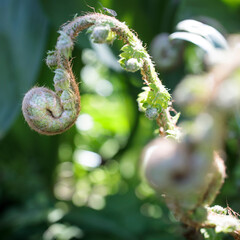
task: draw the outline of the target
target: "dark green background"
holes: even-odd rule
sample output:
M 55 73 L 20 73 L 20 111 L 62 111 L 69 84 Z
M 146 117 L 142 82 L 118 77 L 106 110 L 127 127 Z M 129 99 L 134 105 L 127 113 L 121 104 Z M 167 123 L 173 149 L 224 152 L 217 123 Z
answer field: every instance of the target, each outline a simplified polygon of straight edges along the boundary
M 34 85 L 52 87 L 53 74 L 45 65 L 46 52 L 54 48 L 59 27 L 75 15 L 93 11 L 89 6 L 94 7 L 96 11 L 103 11 L 97 0 L 0 0 L 0 239 L 32 239 L 56 239 L 60 240 L 75 239 L 99 240 L 104 239 L 118 240 L 123 239 L 135 240 L 183 239 L 181 226 L 168 210 L 160 197 L 155 195 L 142 179 L 139 172 L 139 161 L 142 149 L 154 135 L 156 124 L 146 119 L 143 114 L 138 112 L 136 98 L 142 87 L 140 74 L 128 74 L 106 62 L 107 54 L 101 56 L 106 60 L 94 65 L 101 77 L 110 81 L 113 87 L 113 93 L 107 97 L 102 97 L 84 84 L 79 84 L 82 100 L 82 113 L 90 115 L 95 123 L 93 130 L 81 132 L 75 126 L 65 133 L 57 136 L 42 136 L 29 129 L 20 111 L 23 95 Z M 149 46 L 153 37 L 162 32 L 172 33 L 177 22 L 187 18 L 209 17 L 219 22 L 227 33 L 235 33 L 240 31 L 240 0 L 136 0 L 101 0 L 102 5 L 116 11 L 119 19 L 137 32 L 140 39 Z M 240 171 L 239 152 L 240 146 L 238 120 L 230 119 L 228 128 L 229 136 L 226 142 L 228 178 L 216 202 L 225 207 L 227 202 L 235 211 L 239 211 Z M 82 33 L 77 42 L 73 55 L 74 72 L 79 82 L 83 82 L 80 72 L 84 65 L 81 57 L 83 49 L 92 48 L 87 35 Z M 76 150 L 86 150 L 98 153 L 102 156 L 102 164 L 97 168 L 83 168 L 74 158 Z M 160 77 L 168 88 L 172 91 L 174 87 L 188 71 L 183 62 L 178 68 L 168 72 L 160 72 Z M 116 58 L 121 45 L 118 40 L 112 47 L 112 52 Z M 188 54 L 184 58 L 188 62 Z

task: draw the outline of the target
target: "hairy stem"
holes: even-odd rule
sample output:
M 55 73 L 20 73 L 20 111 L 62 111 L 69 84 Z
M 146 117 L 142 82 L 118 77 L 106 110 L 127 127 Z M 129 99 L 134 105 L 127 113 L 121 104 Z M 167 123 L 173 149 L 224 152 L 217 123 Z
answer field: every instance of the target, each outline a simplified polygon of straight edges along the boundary
M 168 114 L 168 108 L 171 103 L 171 98 L 167 90 L 163 85 L 158 77 L 153 64 L 149 55 L 136 35 L 127 27 L 125 23 L 119 22 L 116 18 L 98 13 L 93 13 L 75 18 L 74 20 L 62 26 L 56 45 L 55 50 L 50 52 L 47 61 L 48 66 L 55 71 L 54 83 L 55 93 L 45 88 L 34 88 L 27 93 L 24 99 L 22 108 L 24 116 L 30 127 L 40 133 L 50 135 L 61 133 L 73 125 L 79 113 L 80 107 L 80 98 L 78 88 L 73 75 L 70 62 L 75 39 L 82 30 L 89 29 L 92 33 L 92 37 L 93 41 L 98 43 L 111 42 L 117 37 L 124 42 L 120 62 L 121 65 L 125 70 L 133 72 L 141 69 L 142 78 L 148 87 L 143 98 L 139 101 L 143 111 L 147 108 L 155 108 L 158 118 L 162 119 L 160 127 L 164 126 L 164 135 L 176 135 L 168 133 L 168 130 L 172 130 L 176 128 L 175 123 L 170 114 Z

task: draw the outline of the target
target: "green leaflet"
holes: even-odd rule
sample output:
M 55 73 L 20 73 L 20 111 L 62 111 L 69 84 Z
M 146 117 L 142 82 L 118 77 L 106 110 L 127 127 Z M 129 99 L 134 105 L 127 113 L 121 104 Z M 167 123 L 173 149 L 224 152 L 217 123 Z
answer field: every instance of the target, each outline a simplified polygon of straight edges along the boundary
M 139 96 L 137 100 L 139 104 L 139 106 L 142 111 L 147 111 L 145 110 L 149 107 L 157 108 L 159 113 L 163 110 L 161 109 L 166 109 L 168 106 L 171 99 L 171 97 L 170 95 L 164 87 L 164 86 L 159 84 L 157 85 L 151 83 L 148 87 L 143 87 L 143 92 L 139 94 Z
M 143 47 L 139 49 L 139 47 L 126 44 L 121 49 L 122 53 L 119 56 L 121 57 L 119 61 L 121 67 L 127 71 L 134 72 L 140 69 L 143 65 L 143 60 L 146 56 L 146 52 Z

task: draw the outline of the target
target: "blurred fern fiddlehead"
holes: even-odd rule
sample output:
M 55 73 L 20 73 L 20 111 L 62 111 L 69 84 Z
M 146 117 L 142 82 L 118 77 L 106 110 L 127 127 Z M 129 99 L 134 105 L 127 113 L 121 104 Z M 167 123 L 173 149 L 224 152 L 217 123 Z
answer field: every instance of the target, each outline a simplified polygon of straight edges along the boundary
M 47 64 L 55 73 L 54 82 L 55 92 L 42 87 L 34 88 L 25 95 L 22 106 L 23 114 L 30 127 L 39 133 L 49 135 L 58 134 L 66 130 L 73 125 L 79 113 L 80 107 L 80 98 L 78 89 L 71 67 L 71 57 L 75 38 L 77 37 L 80 32 L 87 28 L 91 34 L 91 38 L 94 43 L 112 43 L 117 37 L 126 44 L 122 47 L 119 62 L 122 67 L 127 71 L 134 72 L 140 70 L 144 81 L 147 86 L 144 88 L 144 92 L 140 95 L 139 100 L 140 107 L 143 111 L 147 111 L 146 115 L 151 119 L 157 119 L 161 133 L 176 138 L 178 137 L 178 129 L 176 126 L 176 117 L 174 118 L 170 115 L 171 97 L 167 90 L 163 85 L 157 75 L 150 57 L 142 43 L 132 31 L 123 23 L 111 16 L 97 13 L 94 13 L 74 18 L 74 20 L 68 23 L 61 28 L 55 50 L 48 53 Z
M 176 88 L 173 95 L 176 102 L 181 108 L 182 112 L 188 118 L 181 123 L 181 130 L 182 134 L 179 142 L 174 141 L 162 138 L 158 138 L 151 142 L 147 146 L 144 151 L 142 164 L 145 177 L 151 186 L 160 194 L 164 194 L 164 198 L 168 206 L 174 214 L 176 218 L 187 225 L 200 230 L 207 239 L 216 239 L 214 238 L 209 238 L 210 233 L 208 229 L 215 228 L 213 232 L 215 235 L 220 232 L 229 233 L 237 240 L 240 236 L 240 220 L 226 208 L 219 206 L 210 207 L 220 190 L 226 176 L 224 160 L 224 140 L 226 137 L 227 117 L 234 116 L 239 104 L 240 98 L 239 90 L 240 88 L 240 80 L 239 69 L 240 65 L 239 50 L 238 44 L 229 47 L 224 37 L 216 30 L 209 26 L 193 20 L 185 20 L 178 24 L 177 29 L 187 32 L 176 32 L 169 36 L 173 39 L 185 40 L 193 43 L 200 47 L 205 51 L 208 58 L 211 59 L 211 69 L 209 66 L 209 71 L 201 75 L 196 75 L 188 76 L 181 81 Z

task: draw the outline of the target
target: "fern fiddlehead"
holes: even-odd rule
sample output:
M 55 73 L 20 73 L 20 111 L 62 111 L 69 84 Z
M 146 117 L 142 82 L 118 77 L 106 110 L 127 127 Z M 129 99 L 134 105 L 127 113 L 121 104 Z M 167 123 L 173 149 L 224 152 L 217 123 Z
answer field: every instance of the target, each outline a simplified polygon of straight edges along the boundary
M 178 137 L 178 129 L 176 126 L 176 118 L 172 118 L 168 111 L 171 104 L 171 96 L 158 77 L 150 57 L 142 43 L 132 31 L 128 28 L 126 24 L 119 21 L 113 17 L 98 13 L 90 13 L 76 18 L 72 21 L 63 26 L 59 32 L 59 36 L 56 44 L 55 50 L 48 53 L 47 62 L 48 67 L 55 71 L 54 84 L 55 92 L 42 87 L 38 88 L 34 88 L 25 95 L 22 106 L 23 115 L 31 128 L 42 134 L 51 135 L 58 134 L 66 130 L 73 125 L 80 111 L 80 99 L 79 92 L 71 67 L 71 57 L 75 39 L 82 30 L 87 29 L 91 34 L 91 39 L 96 43 L 110 43 L 114 41 L 116 37 L 123 41 L 125 45 L 121 49 L 119 64 L 127 71 L 132 72 L 140 70 L 145 84 L 147 85 L 138 100 L 141 111 L 147 111 L 146 116 L 152 119 L 156 119 L 163 134 L 167 136 Z M 154 108 L 154 117 L 150 116 L 148 112 L 152 113 Z
M 43 87 L 35 87 L 30 90 L 25 96 L 23 100 L 22 107 L 23 114 L 27 122 L 31 128 L 41 134 L 50 135 L 54 135 L 63 132 L 72 126 L 75 122 L 80 110 L 80 97 L 78 88 L 73 75 L 69 66 L 65 68 L 59 68 L 55 70 L 54 85 L 56 92 Z

